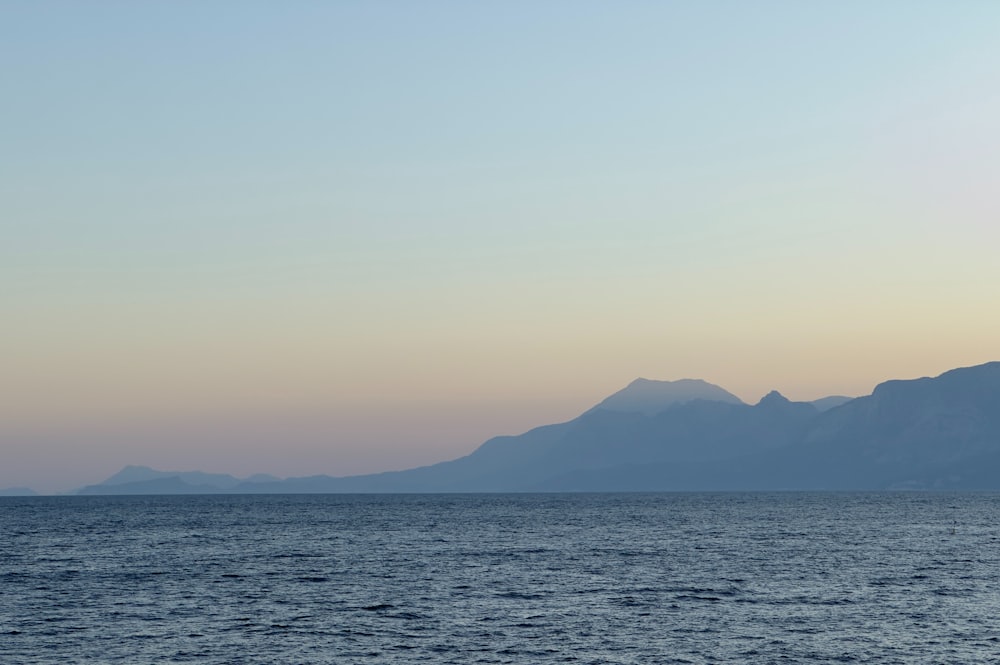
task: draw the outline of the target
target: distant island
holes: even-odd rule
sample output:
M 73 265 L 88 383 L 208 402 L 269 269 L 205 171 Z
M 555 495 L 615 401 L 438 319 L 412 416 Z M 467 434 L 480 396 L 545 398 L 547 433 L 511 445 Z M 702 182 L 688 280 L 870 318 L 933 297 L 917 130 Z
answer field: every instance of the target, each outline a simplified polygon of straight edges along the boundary
M 78 494 L 309 493 L 356 493 L 634 491 L 922 490 L 1000 490 L 1000 361 L 954 370 L 937 377 L 883 382 L 868 396 L 853 398 L 834 396 L 811 402 L 793 402 L 774 391 L 752 406 L 722 388 L 700 380 L 658 381 L 638 379 L 569 422 L 539 427 L 518 436 L 502 436 L 488 440 L 467 456 L 438 464 L 402 471 L 343 477 L 321 475 L 282 479 L 264 475 L 241 479 L 222 474 L 159 471 L 131 465 L 103 482 L 80 489 Z

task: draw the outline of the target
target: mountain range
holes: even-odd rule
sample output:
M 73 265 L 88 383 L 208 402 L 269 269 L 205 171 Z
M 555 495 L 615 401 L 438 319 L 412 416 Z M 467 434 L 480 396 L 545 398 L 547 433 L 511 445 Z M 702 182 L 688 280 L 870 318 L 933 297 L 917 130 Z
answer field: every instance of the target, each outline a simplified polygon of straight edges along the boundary
M 957 490 L 1000 490 L 1000 361 L 982 365 L 952 370 L 934 378 L 888 381 L 877 386 L 871 395 L 855 398 L 836 396 L 810 402 L 793 402 L 773 391 L 752 406 L 720 387 L 700 380 L 658 381 L 638 379 L 569 422 L 538 427 L 518 436 L 501 436 L 488 440 L 466 457 L 410 470 L 344 477 L 321 475 L 283 479 L 262 475 L 241 479 L 221 474 L 158 471 L 131 465 L 102 483 L 80 489 L 79 494 L 287 493 L 607 491 L 868 490 L 902 489 Z

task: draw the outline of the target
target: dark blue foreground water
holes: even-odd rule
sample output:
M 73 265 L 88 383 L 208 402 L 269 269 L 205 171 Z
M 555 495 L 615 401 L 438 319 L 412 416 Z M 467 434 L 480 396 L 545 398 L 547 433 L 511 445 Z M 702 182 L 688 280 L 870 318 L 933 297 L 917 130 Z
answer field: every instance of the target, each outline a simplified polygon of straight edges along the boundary
M 0 499 L 0 663 L 644 663 L 971 663 L 1000 661 L 1000 494 L 659 494 L 611 495 L 71 497 Z

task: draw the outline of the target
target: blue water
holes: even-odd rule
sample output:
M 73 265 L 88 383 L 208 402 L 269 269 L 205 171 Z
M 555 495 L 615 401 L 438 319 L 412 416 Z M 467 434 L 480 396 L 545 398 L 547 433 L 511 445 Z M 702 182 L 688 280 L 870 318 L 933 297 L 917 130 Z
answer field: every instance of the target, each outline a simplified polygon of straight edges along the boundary
M 793 494 L 752 494 L 70 497 L 0 498 L 0 664 L 37 663 L 953 663 L 1000 662 L 1000 494 Z

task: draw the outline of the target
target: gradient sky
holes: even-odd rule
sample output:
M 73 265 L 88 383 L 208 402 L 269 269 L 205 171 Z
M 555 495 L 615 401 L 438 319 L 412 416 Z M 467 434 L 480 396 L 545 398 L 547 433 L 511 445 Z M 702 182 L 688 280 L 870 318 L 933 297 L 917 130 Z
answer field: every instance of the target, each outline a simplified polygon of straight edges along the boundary
M 59 491 L 101 480 L 126 464 L 247 474 L 334 475 L 403 468 L 464 455 L 487 438 L 573 417 L 638 376 L 657 379 L 704 378 L 753 403 L 773 388 L 794 399 L 867 394 L 881 380 L 928 375 L 1000 358 L 1000 5 L 988 1 L 772 2 L 13 2 L 0 6 L 0 470 L 0 485 Z

